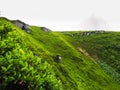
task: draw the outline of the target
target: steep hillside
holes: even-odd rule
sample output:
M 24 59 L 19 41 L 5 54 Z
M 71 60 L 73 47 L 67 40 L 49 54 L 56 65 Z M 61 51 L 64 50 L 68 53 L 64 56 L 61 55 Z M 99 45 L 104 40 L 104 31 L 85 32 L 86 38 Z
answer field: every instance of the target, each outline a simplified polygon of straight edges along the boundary
M 62 88 L 61 81 L 57 79 L 53 70 L 52 69 L 51 65 L 46 62 L 47 61 L 42 61 L 41 58 L 34 54 L 31 50 L 27 45 L 26 41 L 27 39 L 35 41 L 32 39 L 24 32 L 9 21 L 8 20 L 4 18 L 0 18 L 0 90 L 47 90 L 51 89 L 56 90 L 61 90 Z
M 120 52 L 120 32 L 111 32 L 97 31 L 94 31 L 90 32 L 70 32 L 68 33 L 67 31 L 65 35 L 70 36 L 72 39 L 72 41 L 70 41 L 77 50 L 82 49 L 80 50 L 82 53 L 82 50 L 84 54 L 87 53 L 87 55 L 91 57 L 97 62 L 98 62 L 101 67 L 110 75 L 119 83 L 120 83 L 120 54 L 119 56 Z M 73 35 L 72 37 L 69 35 Z
M 58 55 L 62 56 L 62 63 L 57 63 L 51 60 L 51 62 L 48 58 L 48 62 L 52 64 L 57 75 L 62 81 L 63 85 L 64 88 L 69 90 L 70 89 L 75 89 L 82 90 L 80 89 L 90 90 L 88 89 L 94 90 L 101 89 L 106 89 L 110 88 L 108 84 L 108 86 L 106 86 L 109 82 L 110 77 L 105 74 L 102 70 L 97 64 L 97 63 L 92 60 L 92 59 L 87 56 L 82 54 L 72 46 L 72 45 L 68 42 L 72 40 L 72 38 L 63 34 L 64 33 L 56 32 L 46 32 L 39 27 L 36 27 L 32 26 L 32 31 L 31 36 L 37 40 L 41 45 L 48 50 L 51 56 L 55 56 L 56 54 L 60 54 Z M 103 84 L 107 83 L 106 84 L 106 85 Z
M 76 39 L 68 32 L 66 33 L 46 31 L 42 28 L 40 27 L 32 26 L 30 27 L 31 31 L 32 32 L 28 33 L 24 30 L 22 30 L 9 21 L 3 18 L 0 18 L 0 33 L 1 37 L 0 46 L 0 86 L 1 90 L 3 90 L 7 87 L 7 89 L 8 90 L 12 90 L 8 88 L 8 87 L 12 87 L 10 83 L 14 82 L 11 84 L 17 87 L 21 85 L 21 87 L 22 87 L 25 86 L 20 84 L 25 84 L 26 87 L 23 88 L 25 88 L 29 90 L 33 90 L 33 88 L 37 90 L 90 90 L 118 90 L 120 89 L 120 85 L 108 74 L 86 53 L 85 55 L 84 53 L 78 50 L 78 45 L 80 50 L 81 46 L 76 41 Z M 11 89 L 13 90 L 24 90 L 19 88 L 19 89 Z M 57 57 L 59 56 L 60 58 Z

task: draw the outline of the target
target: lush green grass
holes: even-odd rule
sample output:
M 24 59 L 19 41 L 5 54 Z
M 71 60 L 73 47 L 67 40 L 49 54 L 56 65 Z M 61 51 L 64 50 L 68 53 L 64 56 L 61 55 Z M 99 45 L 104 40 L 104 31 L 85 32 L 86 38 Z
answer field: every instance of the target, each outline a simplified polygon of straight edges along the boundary
M 27 55 L 28 51 L 32 52 L 31 57 L 32 59 L 30 60 L 34 62 L 33 65 L 37 70 L 39 70 L 39 68 L 43 67 L 46 62 L 47 64 L 47 66 L 45 70 L 48 75 L 47 74 L 47 78 L 43 78 L 44 83 L 40 82 L 42 84 L 37 83 L 38 86 L 41 85 L 43 90 L 47 88 L 45 87 L 49 87 L 50 89 L 51 90 L 61 89 L 61 84 L 59 80 L 61 80 L 63 90 L 118 90 L 120 89 L 120 85 L 108 74 L 91 58 L 86 54 L 85 54 L 79 50 L 78 51 L 78 47 L 82 47 L 82 45 L 87 45 L 87 43 L 79 42 L 83 40 L 84 39 L 80 39 L 77 37 L 80 32 L 63 32 L 65 33 L 57 32 L 46 32 L 39 27 L 33 26 L 31 26 L 31 28 L 32 32 L 30 34 L 25 32 L 20 29 L 19 29 L 14 25 L 9 22 L 11 27 L 12 24 L 12 31 L 15 27 L 16 28 L 16 32 L 18 32 L 23 40 L 24 40 L 24 45 L 22 42 L 21 44 L 18 42 L 21 47 L 25 47 L 21 49 L 26 53 L 26 57 L 31 55 Z M 56 62 L 54 57 L 59 54 L 62 58 L 62 59 L 61 63 Z M 36 63 L 34 61 L 38 62 L 37 61 L 35 57 L 40 58 L 41 60 L 41 64 L 36 66 L 36 68 L 34 64 Z M 8 21 L 4 19 L 2 22 L 8 24 Z M 42 75 L 38 71 L 37 75 Z M 18 60 L 21 60 L 21 58 L 18 58 Z M 31 78 L 29 82 L 32 82 Z M 86 40 L 86 37 L 83 38 Z M 29 71 L 29 67 L 27 70 Z M 3 74 L 6 75 L 6 74 L 7 73 Z M 32 76 L 33 78 L 35 77 L 33 76 Z M 70 35 L 73 34 L 75 35 Z M 18 36 L 14 37 L 15 38 Z M 52 71 L 51 69 L 52 66 Z
M 70 32 L 65 34 L 67 34 L 67 36 L 71 34 L 75 34 L 74 35 L 72 38 L 73 40 L 71 42 L 76 49 L 81 48 L 85 50 L 94 60 L 98 61 L 98 62 L 105 71 L 111 75 L 116 80 L 120 83 L 120 57 L 119 52 L 120 54 L 120 32 L 109 32 L 99 33 L 87 35 L 83 35 L 82 37 L 82 32 Z
M 74 39 L 70 37 L 65 34 L 58 32 L 46 32 L 39 27 L 31 26 L 32 30 L 31 37 L 32 37 L 37 40 L 40 44 L 41 45 L 49 51 L 50 55 L 50 56 L 54 56 L 57 54 L 61 55 L 62 57 L 62 63 L 57 63 L 51 58 L 50 60 L 48 57 L 48 62 L 52 64 L 53 66 L 54 71 L 56 72 L 56 76 L 61 80 L 63 84 L 63 88 L 68 90 L 70 89 L 77 90 L 100 90 L 106 89 L 104 90 L 110 90 L 108 89 L 114 90 L 114 88 L 118 89 L 117 86 L 114 86 L 114 81 L 110 81 L 113 80 L 100 68 L 98 64 L 97 64 L 87 56 L 86 56 L 82 54 L 77 49 L 76 51 L 75 45 L 73 45 L 69 42 L 71 41 L 75 41 Z

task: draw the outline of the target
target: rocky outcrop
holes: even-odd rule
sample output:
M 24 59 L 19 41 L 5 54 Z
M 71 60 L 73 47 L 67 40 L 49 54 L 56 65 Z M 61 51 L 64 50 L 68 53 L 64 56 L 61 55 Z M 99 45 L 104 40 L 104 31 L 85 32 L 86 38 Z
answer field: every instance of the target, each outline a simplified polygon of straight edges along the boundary
M 86 35 L 87 36 L 92 34 L 96 34 L 105 33 L 105 31 L 103 30 L 95 30 L 97 31 L 92 31 L 84 32 L 83 31 L 82 36 Z
M 63 33 L 66 35 L 70 36 L 71 37 L 76 37 L 76 36 L 80 37 L 92 35 L 105 33 L 105 31 L 103 30 L 97 30 L 95 31 L 86 31 L 79 33 L 73 33 L 73 34 L 62 32 Z
M 27 33 L 31 33 L 31 30 L 29 25 L 19 20 L 12 20 L 12 24 L 13 23 L 21 29 L 26 31 Z

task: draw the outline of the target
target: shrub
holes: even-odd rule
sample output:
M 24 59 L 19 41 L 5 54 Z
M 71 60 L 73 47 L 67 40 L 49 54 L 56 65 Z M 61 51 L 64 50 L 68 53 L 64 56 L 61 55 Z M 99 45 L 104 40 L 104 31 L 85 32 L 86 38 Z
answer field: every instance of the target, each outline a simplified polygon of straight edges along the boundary
M 34 55 L 31 50 L 28 49 L 26 44 L 22 35 L 22 32 L 18 32 L 17 30 L 13 29 L 14 27 L 15 26 L 11 24 L 11 25 L 6 23 L 4 28 L 4 24 L 2 28 L 3 29 L 0 29 L 0 35 L 3 35 L 3 31 L 5 36 L 6 37 L 1 36 L 0 47 L 0 90 L 40 90 L 48 90 L 46 89 L 53 90 L 61 90 L 62 88 L 61 81 L 56 79 L 56 78 L 51 66 L 46 62 L 41 62 L 41 58 L 38 58 L 40 57 Z M 1 28 L 2 25 L 0 21 L 0 28 Z M 6 32 L 4 32 L 4 30 L 9 30 Z

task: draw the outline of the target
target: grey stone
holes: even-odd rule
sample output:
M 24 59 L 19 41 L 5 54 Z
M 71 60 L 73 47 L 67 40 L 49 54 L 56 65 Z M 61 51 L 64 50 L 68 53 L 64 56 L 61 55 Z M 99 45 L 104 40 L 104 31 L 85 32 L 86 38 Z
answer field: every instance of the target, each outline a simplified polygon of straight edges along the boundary
M 46 32 L 51 32 L 51 30 L 45 27 L 41 27 L 42 30 Z
M 13 23 L 21 29 L 26 31 L 27 33 L 31 33 L 33 31 L 31 30 L 29 25 L 19 20 L 13 20 L 12 23 Z
M 60 55 L 56 55 L 55 58 L 54 58 L 57 63 L 61 63 L 62 61 L 62 57 Z

